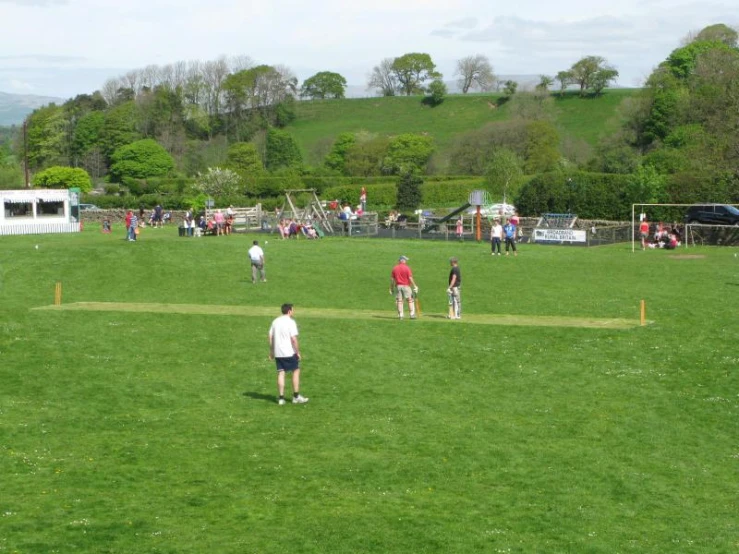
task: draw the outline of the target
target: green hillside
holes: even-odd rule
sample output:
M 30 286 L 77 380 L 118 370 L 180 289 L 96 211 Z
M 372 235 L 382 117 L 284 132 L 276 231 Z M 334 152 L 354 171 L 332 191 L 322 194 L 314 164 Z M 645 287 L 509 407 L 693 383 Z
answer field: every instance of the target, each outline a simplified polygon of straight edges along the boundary
M 500 95 L 450 95 L 437 107 L 430 107 L 422 103 L 420 97 L 399 97 L 329 100 L 298 102 L 296 109 L 297 120 L 287 128 L 299 143 L 308 164 L 318 164 L 333 140 L 339 133 L 364 131 L 387 135 L 403 133 L 427 133 L 433 137 L 443 158 L 457 136 L 492 122 L 504 121 L 512 117 L 515 110 L 515 100 L 496 107 Z M 619 125 L 618 108 L 624 100 L 635 95 L 638 91 L 634 89 L 606 90 L 602 96 L 581 98 L 578 94 L 555 95 L 552 114 L 563 138 L 582 140 L 594 146 L 601 136 L 616 129 Z

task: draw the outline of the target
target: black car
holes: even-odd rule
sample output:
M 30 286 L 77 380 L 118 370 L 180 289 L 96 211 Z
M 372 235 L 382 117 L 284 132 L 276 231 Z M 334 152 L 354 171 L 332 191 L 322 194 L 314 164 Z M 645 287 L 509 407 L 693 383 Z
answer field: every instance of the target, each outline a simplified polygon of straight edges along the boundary
M 731 205 L 719 204 L 703 204 L 699 205 L 690 206 L 684 217 L 684 222 L 691 224 L 722 225 L 739 225 L 739 209 Z

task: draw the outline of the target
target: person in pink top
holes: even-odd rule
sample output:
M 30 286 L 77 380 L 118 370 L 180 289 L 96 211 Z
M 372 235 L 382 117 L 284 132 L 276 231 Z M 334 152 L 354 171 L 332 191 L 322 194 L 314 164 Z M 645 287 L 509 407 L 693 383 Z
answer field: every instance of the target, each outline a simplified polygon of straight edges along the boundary
M 214 216 L 216 230 L 216 234 L 219 235 L 225 234 L 224 233 L 225 218 L 224 215 L 219 208 L 215 213 Z
M 418 287 L 414 280 L 411 268 L 407 264 L 409 258 L 405 256 L 400 256 L 398 263 L 394 267 L 391 273 L 390 294 L 395 294 L 396 305 L 399 319 L 404 319 L 404 312 L 403 301 L 406 300 L 409 307 L 410 319 L 416 319 L 415 306 L 413 294 L 418 292 Z

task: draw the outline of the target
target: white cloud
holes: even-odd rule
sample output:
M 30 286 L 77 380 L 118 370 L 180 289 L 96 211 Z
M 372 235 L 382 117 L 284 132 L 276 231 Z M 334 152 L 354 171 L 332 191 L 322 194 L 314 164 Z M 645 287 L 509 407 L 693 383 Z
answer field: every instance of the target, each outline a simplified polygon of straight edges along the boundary
M 125 0 L 1 0 L 4 28 L 0 38 L 0 67 L 24 69 L 22 80 L 35 86 L 42 94 L 57 95 L 60 91 L 91 92 L 90 80 L 99 79 L 92 89 L 130 69 L 185 60 L 212 60 L 221 55 L 248 55 L 257 63 L 282 64 L 294 69 L 302 80 L 320 70 L 339 71 L 353 85 L 363 85 L 368 71 L 383 58 L 399 56 L 407 52 L 427 52 L 450 79 L 457 59 L 480 52 L 489 57 L 498 73 L 515 74 L 551 73 L 568 67 L 582 55 L 601 55 L 618 68 L 626 85 L 647 74 L 674 49 L 688 32 L 717 22 L 736 24 L 739 19 L 734 0 L 709 0 L 706 4 L 687 0 L 625 0 L 606 4 L 589 0 L 563 0 L 547 3 L 536 0 L 518 0 L 514 3 L 493 3 L 488 0 L 380 0 L 347 2 L 343 0 L 208 0 Z M 33 36 L 30 40 L 27 25 L 20 24 L 32 18 Z

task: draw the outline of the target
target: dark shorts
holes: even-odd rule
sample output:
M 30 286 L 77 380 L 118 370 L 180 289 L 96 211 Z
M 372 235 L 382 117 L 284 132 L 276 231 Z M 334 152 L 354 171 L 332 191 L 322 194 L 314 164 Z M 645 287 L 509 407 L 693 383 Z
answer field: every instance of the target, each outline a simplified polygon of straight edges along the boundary
M 278 372 L 280 371 L 291 372 L 299 369 L 299 360 L 297 355 L 294 355 L 290 357 L 279 357 L 275 358 L 276 368 Z

